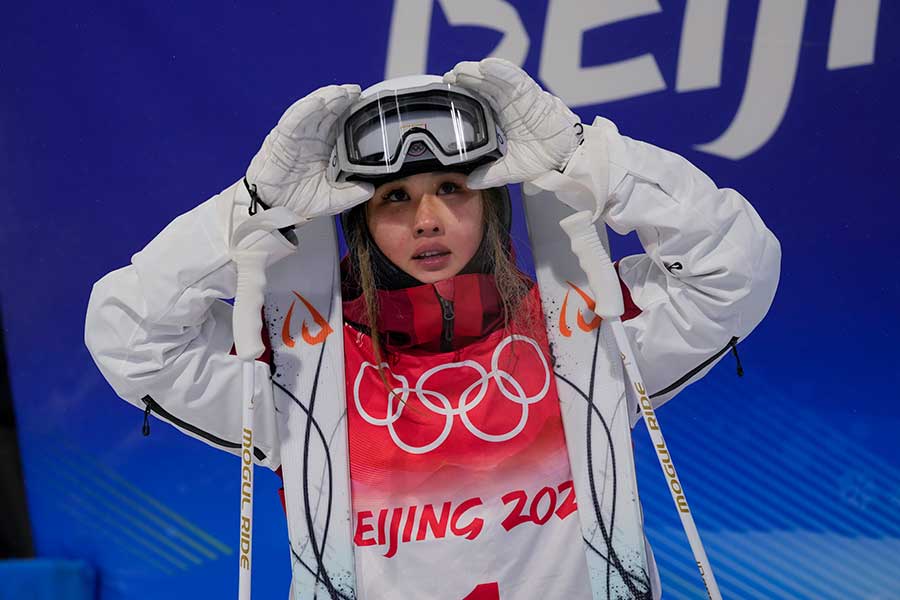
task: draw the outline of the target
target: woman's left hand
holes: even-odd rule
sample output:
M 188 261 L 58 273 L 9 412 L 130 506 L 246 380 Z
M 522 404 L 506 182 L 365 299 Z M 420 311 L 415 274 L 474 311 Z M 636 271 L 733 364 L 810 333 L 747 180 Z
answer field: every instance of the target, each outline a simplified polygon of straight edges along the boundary
M 499 160 L 477 169 L 469 175 L 468 186 L 478 189 L 494 187 L 506 184 L 532 181 L 550 171 L 563 169 L 581 141 L 582 128 L 578 117 L 560 99 L 545 91 L 523 70 L 505 59 L 489 58 L 478 62 L 461 62 L 443 76 L 445 83 L 454 84 L 471 90 L 485 98 L 492 106 L 500 127 L 507 139 L 507 154 Z

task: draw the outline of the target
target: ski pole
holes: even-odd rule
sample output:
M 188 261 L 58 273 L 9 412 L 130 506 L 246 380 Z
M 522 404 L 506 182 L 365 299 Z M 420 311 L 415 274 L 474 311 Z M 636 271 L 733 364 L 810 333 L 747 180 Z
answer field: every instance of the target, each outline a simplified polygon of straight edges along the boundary
M 232 319 L 235 353 L 242 362 L 242 395 L 240 532 L 239 561 L 239 600 L 251 600 L 254 466 L 254 416 L 256 360 L 266 351 L 262 339 L 262 314 L 266 282 L 266 265 L 270 256 L 265 249 L 253 249 L 260 232 L 267 233 L 298 225 L 308 219 L 299 217 L 287 207 L 277 206 L 261 211 L 255 210 L 259 201 L 255 186 L 248 184 L 245 177 L 244 183 L 251 198 L 249 218 L 232 230 L 230 245 L 230 253 L 237 269 L 237 282 Z M 232 222 L 227 228 L 232 229 Z
M 710 600 L 721 600 L 721 595 L 682 487 L 661 431 L 637 364 L 621 318 L 624 311 L 624 303 L 617 274 L 608 253 L 601 243 L 590 211 L 580 211 L 560 221 L 560 225 L 570 238 L 571 247 L 587 277 L 596 302 L 594 312 L 610 325 L 618 347 L 629 379 L 637 394 L 645 423 L 683 526 Z
M 233 315 L 233 330 L 236 354 L 242 361 L 242 401 L 240 539 L 239 600 L 250 600 L 251 596 L 253 505 L 254 471 L 253 457 L 254 451 L 253 422 L 256 358 L 264 352 L 261 334 L 261 313 L 266 282 L 265 265 L 267 256 L 264 252 L 243 250 L 233 254 L 237 269 L 237 285 Z

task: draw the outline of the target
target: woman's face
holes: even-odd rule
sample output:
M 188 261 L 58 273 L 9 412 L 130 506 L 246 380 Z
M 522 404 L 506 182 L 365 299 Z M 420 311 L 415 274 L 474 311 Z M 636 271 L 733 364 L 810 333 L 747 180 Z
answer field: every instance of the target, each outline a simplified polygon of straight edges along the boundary
M 433 283 L 455 276 L 464 268 L 476 253 L 483 235 L 483 204 L 481 191 L 466 188 L 466 175 L 460 173 L 433 172 L 414 175 L 386 183 L 377 188 L 367 206 L 366 216 L 368 227 L 375 242 L 386 257 L 405 272 L 423 283 Z

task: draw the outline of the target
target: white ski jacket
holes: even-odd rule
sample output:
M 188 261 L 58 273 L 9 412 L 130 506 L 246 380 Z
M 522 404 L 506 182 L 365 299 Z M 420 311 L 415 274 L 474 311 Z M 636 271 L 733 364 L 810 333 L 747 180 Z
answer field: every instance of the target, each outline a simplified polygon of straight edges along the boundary
M 646 253 L 620 259 L 619 274 L 641 314 L 624 323 L 655 407 L 661 405 L 705 373 L 761 321 L 772 301 L 780 274 L 780 245 L 750 204 L 733 189 L 721 189 L 681 156 L 620 135 L 613 124 L 600 118 L 586 128 L 586 141 L 567 166 L 564 177 L 594 194 L 608 227 L 623 235 L 635 230 Z M 96 363 L 119 397 L 211 445 L 238 455 L 241 441 L 241 361 L 232 354 L 232 307 L 223 300 L 235 296 L 236 274 L 228 249 L 229 229 L 246 217 L 249 198 L 240 181 L 176 219 L 132 259 L 132 264 L 108 274 L 94 285 L 86 316 L 85 341 Z M 352 559 L 300 547 L 305 535 L 322 527 L 320 516 L 304 514 L 297 466 L 308 459 L 309 422 L 284 408 L 281 386 L 274 384 L 267 365 L 258 364 L 255 434 L 256 459 L 270 469 L 284 468 L 289 532 L 295 552 L 295 597 L 312 597 L 313 589 L 334 590 L 322 583 L 323 561 L 333 560 L 352 573 Z M 336 249 L 331 232 L 325 258 L 303 272 L 304 298 L 322 298 L 323 313 L 334 327 L 341 323 Z M 270 253 L 270 282 L 286 257 L 319 252 L 304 246 L 304 238 L 318 238 L 323 228 L 333 230 L 332 219 L 320 219 L 298 227 L 299 248 L 280 233 L 260 233 L 254 244 Z M 309 361 L 301 356 L 293 391 L 297 395 L 329 377 L 343 379 L 343 364 L 311 353 Z M 595 364 L 597 390 L 616 390 L 615 396 L 626 397 L 614 345 L 602 345 L 600 362 Z M 347 467 L 335 464 L 333 492 L 337 505 L 349 492 L 340 480 Z M 536 232 L 530 213 L 532 243 L 563 235 L 559 228 Z M 529 211 L 557 202 L 546 193 L 525 200 Z M 329 543 L 349 534 L 349 524 L 335 517 L 330 526 L 344 533 L 332 534 Z M 573 471 L 584 470 L 582 453 L 570 449 Z M 627 398 L 631 426 L 641 417 L 633 399 Z M 544 303 L 549 323 L 556 322 L 560 309 Z M 566 424 L 567 444 L 579 443 Z M 581 506 L 583 495 L 576 474 L 576 492 Z

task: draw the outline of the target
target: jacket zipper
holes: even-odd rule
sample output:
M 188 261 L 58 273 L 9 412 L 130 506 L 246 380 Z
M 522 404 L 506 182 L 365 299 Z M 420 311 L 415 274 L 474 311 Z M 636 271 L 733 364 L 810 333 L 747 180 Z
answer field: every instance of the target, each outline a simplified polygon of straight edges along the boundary
M 731 345 L 732 353 L 735 359 L 736 363 L 736 370 L 738 377 L 743 377 L 744 373 L 740 358 L 738 354 L 736 343 L 738 338 L 732 338 Z
M 150 429 L 149 418 L 151 411 L 151 405 L 152 399 L 148 395 L 141 399 L 146 403 L 146 407 L 144 412 L 142 428 L 142 434 L 145 438 L 150 435 Z M 148 397 L 151 401 L 147 402 Z
M 441 347 L 441 352 L 447 352 L 452 350 L 453 334 L 453 328 L 455 316 L 454 306 L 453 302 L 442 297 L 435 288 L 436 294 L 441 306 L 442 312 L 442 324 Z
M 241 449 L 241 444 L 225 440 L 180 419 L 174 416 L 163 408 L 148 394 L 141 398 L 146 407 L 144 413 L 144 421 L 142 427 L 142 432 L 144 436 L 149 436 L 150 432 L 149 418 L 150 412 L 155 412 L 161 417 L 173 424 L 198 436 L 224 448 L 235 449 Z M 254 446 L 254 455 L 258 461 L 262 461 L 266 460 L 267 456 L 259 447 Z
M 228 448 L 241 448 L 240 444 L 228 441 L 200 429 L 193 425 L 175 417 L 163 408 L 149 395 L 145 395 L 141 400 L 145 403 L 146 407 L 144 413 L 144 422 L 142 428 L 143 435 L 148 436 L 150 432 L 149 419 L 150 412 L 155 412 L 161 417 L 178 426 L 218 445 Z
M 716 360 L 730 349 L 731 349 L 737 361 L 737 370 L 738 376 L 743 376 L 743 370 L 737 353 L 736 346 L 739 339 L 737 336 L 731 338 L 727 345 L 713 355 L 686 373 L 675 382 L 663 389 L 651 395 L 650 398 L 653 398 L 664 395 L 686 383 L 695 375 Z

